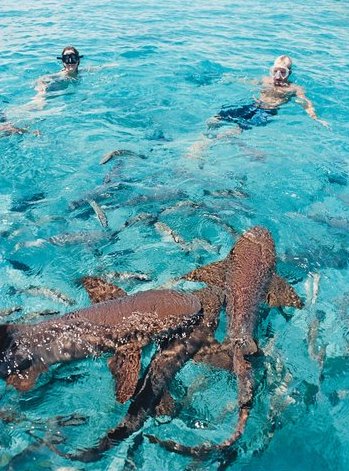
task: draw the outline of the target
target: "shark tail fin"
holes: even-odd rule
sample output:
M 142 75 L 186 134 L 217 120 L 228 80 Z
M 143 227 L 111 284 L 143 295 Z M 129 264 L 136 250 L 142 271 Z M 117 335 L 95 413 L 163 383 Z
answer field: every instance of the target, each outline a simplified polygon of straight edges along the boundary
M 203 459 L 215 452 L 221 452 L 229 449 L 242 437 L 249 414 L 249 408 L 245 407 L 240 409 L 238 422 L 236 426 L 235 431 L 231 437 L 220 445 L 215 445 L 208 443 L 196 446 L 189 446 L 183 445 L 172 440 L 163 440 L 151 434 L 144 434 L 152 444 L 158 444 L 166 450 L 186 456 L 191 456 L 196 458 Z
M 274 274 L 271 281 L 268 291 L 266 300 L 270 307 L 290 306 L 300 309 L 305 305 L 301 299 L 297 294 L 292 286 L 286 281 L 278 275 Z

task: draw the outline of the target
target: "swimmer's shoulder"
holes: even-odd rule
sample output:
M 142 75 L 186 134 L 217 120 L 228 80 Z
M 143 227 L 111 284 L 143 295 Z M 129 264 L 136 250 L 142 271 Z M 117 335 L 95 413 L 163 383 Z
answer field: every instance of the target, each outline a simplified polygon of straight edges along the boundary
M 35 90 L 39 93 L 43 93 L 56 91 L 66 87 L 67 85 L 67 76 L 63 70 L 56 73 L 43 76 L 38 79 L 36 83 Z
M 262 76 L 262 86 L 265 87 L 269 88 L 273 88 L 274 86 L 272 78 L 268 76 L 264 76 L 263 78 Z
M 47 86 L 54 82 L 58 81 L 63 79 L 63 74 L 61 70 L 60 72 L 49 74 L 39 77 L 36 81 L 36 86 L 39 87 L 44 85 Z
M 293 94 L 298 96 L 299 95 L 304 95 L 304 88 L 301 86 L 294 83 L 290 83 L 289 86 L 289 92 Z

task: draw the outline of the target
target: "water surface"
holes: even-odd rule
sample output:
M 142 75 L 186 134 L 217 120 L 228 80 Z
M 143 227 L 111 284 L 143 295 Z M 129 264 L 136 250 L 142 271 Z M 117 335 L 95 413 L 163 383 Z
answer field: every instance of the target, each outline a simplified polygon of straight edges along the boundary
M 224 258 L 240 233 L 254 225 L 264 225 L 272 232 L 277 248 L 279 272 L 292 282 L 307 304 L 302 311 L 286 310 L 293 318 L 287 322 L 274 308 L 261 324 L 257 338 L 268 354 L 256 373 L 259 383 L 255 404 L 241 446 L 239 457 L 228 469 L 262 471 L 346 470 L 349 466 L 348 253 L 349 204 L 348 173 L 348 4 L 344 1 L 273 2 L 251 1 L 125 1 L 120 4 L 96 0 L 23 2 L 4 0 L 0 7 L 2 34 L 0 58 L 1 109 L 12 123 L 41 133 L 1 137 L 0 215 L 0 276 L 1 310 L 17 306 L 24 308 L 3 319 L 13 322 L 29 321 L 44 310 L 67 312 L 72 308 L 54 299 L 29 295 L 26 290 L 32 285 L 53 289 L 75 299 L 77 308 L 88 305 L 87 296 L 75 281 L 87 274 L 109 276 L 116 272 L 146 273 L 150 282 L 117 282 L 130 292 L 160 286 L 197 266 Z M 107 453 L 99 463 L 84 465 L 59 458 L 30 435 L 66 438 L 61 448 L 69 452 L 92 444 L 123 417 L 126 407 L 115 404 L 112 381 L 104 358 L 51 368 L 32 391 L 20 394 L 1 383 L 0 409 L 13 412 L 20 419 L 14 423 L 0 422 L 0 463 L 4 469 L 22 470 L 63 468 L 122 470 L 190 469 L 192 460 L 169 453 L 145 441 L 132 453 L 133 438 Z M 229 436 L 236 419 L 236 384 L 233 374 L 187 363 L 170 387 L 181 405 L 180 414 L 165 425 L 149 419 L 142 430 L 185 443 L 218 442 Z M 295 62 L 292 80 L 304 87 L 319 116 L 330 123 L 329 129 L 310 119 L 296 100 L 286 104 L 266 127 L 257 127 L 236 138 L 217 141 L 198 158 L 188 158 L 190 147 L 202 138 L 206 121 L 224 105 L 249 104 L 259 93 L 258 81 L 267 71 L 278 54 L 290 54 Z M 60 63 L 54 59 L 68 43 L 75 45 L 83 56 L 79 80 L 47 96 L 41 106 L 35 105 L 35 81 L 41 76 L 59 71 Z M 123 148 L 138 154 L 112 160 L 102 167 L 99 163 L 104 153 Z M 190 251 L 156 228 L 155 220 L 166 224 L 190 245 Z M 107 214 L 109 227 L 103 229 L 88 201 L 93 198 Z M 53 418 L 73 414 L 83 417 L 82 423 L 64 427 Z M 326 351 L 323 369 L 309 346 L 309 337 L 316 331 L 314 352 Z M 273 425 L 266 418 L 272 404 L 278 412 L 273 437 L 267 438 Z M 218 461 L 194 464 L 194 469 L 218 469 Z M 109 171 L 109 186 L 103 183 Z M 131 219 L 143 214 L 138 222 Z

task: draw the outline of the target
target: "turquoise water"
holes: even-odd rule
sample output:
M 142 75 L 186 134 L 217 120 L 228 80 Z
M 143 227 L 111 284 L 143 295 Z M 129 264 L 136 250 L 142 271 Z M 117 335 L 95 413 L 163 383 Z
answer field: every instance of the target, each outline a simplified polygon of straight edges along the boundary
M 348 132 L 348 2 L 331 0 L 282 2 L 242 1 L 125 1 L 120 4 L 93 0 L 22 2 L 3 0 L 0 7 L 2 34 L 0 57 L 1 109 L 12 124 L 41 133 L 0 137 L 1 172 L 0 181 L 0 311 L 17 306 L 23 309 L 3 317 L 5 323 L 41 318 L 42 310 L 68 312 L 72 308 L 50 296 L 33 296 L 30 285 L 51 289 L 70 297 L 78 308 L 88 304 L 87 296 L 75 281 L 85 274 L 111 276 L 117 272 L 136 272 L 148 275 L 148 282 L 114 280 L 130 292 L 160 286 L 195 267 L 224 258 L 239 234 L 255 224 L 267 226 L 276 240 L 279 272 L 292 282 L 307 304 L 302 311 L 284 310 L 293 315 L 288 322 L 274 309 L 260 325 L 258 342 L 267 351 L 264 363 L 255 371 L 260 384 L 238 458 L 227 468 L 247 471 L 344 470 L 349 468 L 349 417 L 348 278 L 349 247 Z M 51 368 L 32 391 L 20 394 L 0 383 L 0 410 L 13 412 L 16 422 L 0 422 L 0 466 L 10 470 L 61 469 L 122 470 L 218 469 L 218 461 L 195 463 L 145 442 L 133 447 L 133 438 L 108 452 L 100 462 L 87 465 L 59 458 L 33 437 L 66 438 L 60 448 L 70 452 L 91 445 L 120 421 L 127 407 L 115 404 L 113 384 L 104 358 Z M 147 420 L 143 430 L 184 443 L 219 442 L 230 435 L 236 416 L 236 379 L 226 372 L 188 363 L 170 387 L 182 406 L 179 414 L 170 422 Z M 191 146 L 201 140 L 206 121 L 225 104 L 248 104 L 258 95 L 260 86 L 254 81 L 267 74 L 276 55 L 289 53 L 294 61 L 293 81 L 304 87 L 320 118 L 329 122 L 329 129 L 310 119 L 295 99 L 283 107 L 266 127 L 256 127 L 235 138 L 214 141 L 202 154 L 189 155 Z M 60 65 L 55 59 L 67 44 L 74 44 L 83 56 L 79 79 L 47 95 L 45 103 L 35 101 L 35 82 L 41 76 L 58 72 Z M 114 159 L 103 166 L 99 162 L 104 154 L 116 149 L 128 149 L 137 154 Z M 103 229 L 87 200 L 94 199 L 105 211 L 110 227 Z M 179 244 L 154 225 L 155 220 L 166 224 L 188 244 Z M 276 431 L 268 438 L 271 426 L 266 417 L 272 405 L 276 415 Z M 76 414 L 73 426 L 64 426 L 55 417 Z M 324 364 L 317 360 L 321 347 L 325 352 Z M 109 174 L 110 183 L 103 186 L 104 177 Z

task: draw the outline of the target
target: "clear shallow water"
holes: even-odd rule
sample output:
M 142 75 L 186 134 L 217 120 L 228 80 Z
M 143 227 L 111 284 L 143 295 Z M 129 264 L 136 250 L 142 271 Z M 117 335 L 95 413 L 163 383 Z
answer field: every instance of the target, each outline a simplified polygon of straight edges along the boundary
M 259 341 L 270 352 L 264 368 L 270 373 L 261 378 L 255 405 L 242 444 L 241 457 L 228 469 L 255 470 L 346 470 L 349 464 L 348 447 L 349 362 L 348 357 L 348 240 L 349 215 L 348 164 L 348 56 L 347 3 L 336 1 L 269 3 L 257 1 L 231 2 L 124 2 L 116 6 L 108 2 L 81 1 L 76 4 L 52 1 L 16 3 L 5 0 L 0 7 L 2 30 L 0 70 L 1 108 L 12 123 L 42 132 L 40 136 L 28 135 L 1 138 L 0 231 L 0 309 L 21 305 L 24 309 L 5 318 L 7 322 L 38 317 L 35 312 L 46 310 L 69 311 L 70 307 L 49 298 L 30 296 L 25 290 L 32 285 L 54 289 L 74 299 L 77 307 L 88 305 L 87 296 L 75 283 L 81 275 L 136 271 L 148 274 L 151 282 L 122 284 L 129 291 L 161 285 L 199 265 L 224 258 L 234 242 L 236 234 L 256 224 L 266 225 L 276 240 L 279 272 L 295 283 L 296 289 L 306 300 L 306 307 L 287 322 L 274 309 L 260 326 Z M 51 368 L 30 393 L 20 394 L 1 385 L 0 408 L 24 417 L 15 424 L 0 423 L 1 463 L 4 469 L 57 469 L 66 465 L 78 469 L 132 469 L 126 458 L 132 440 L 112 450 L 97 464 L 69 463 L 43 447 L 35 447 L 35 440 L 26 433 L 33 428 L 40 437 L 47 431 L 64 435 L 69 451 L 93 443 L 122 418 L 126 408 L 115 404 L 112 381 L 104 359 Z M 260 88 L 250 81 L 267 74 L 274 57 L 284 52 L 294 57 L 293 81 L 304 86 L 320 117 L 331 124 L 330 130 L 311 120 L 294 100 L 283 107 L 270 124 L 245 132 L 236 139 L 215 143 L 201 159 L 188 159 L 187 152 L 205 130 L 205 121 L 226 104 L 249 104 Z M 218 442 L 229 435 L 236 416 L 235 378 L 225 372 L 187 364 L 172 387 L 182 406 L 180 415 L 169 424 L 160 425 L 150 419 L 143 428 L 184 443 Z M 49 97 L 43 109 L 32 106 L 36 78 L 60 70 L 54 58 L 71 42 L 84 56 L 79 81 Z M 191 462 L 145 442 L 129 458 L 139 470 L 185 469 Z M 108 214 L 109 231 L 102 228 L 87 202 L 72 205 L 103 184 L 105 175 L 117 164 L 111 181 L 124 183 L 119 189 L 92 196 Z M 155 229 L 153 215 L 189 242 L 198 239 L 189 252 Z M 327 347 L 322 377 L 318 363 L 309 354 L 308 337 L 315 329 L 319 321 L 317 347 Z M 103 166 L 98 163 L 104 154 L 115 149 L 129 149 L 144 156 L 115 159 Z M 266 417 L 271 401 L 278 401 L 278 427 L 270 442 L 265 439 L 270 428 Z M 74 413 L 89 418 L 85 424 L 67 427 L 57 424 L 53 417 Z M 142 212 L 153 216 L 124 228 L 125 222 Z M 199 463 L 197 469 L 217 469 L 217 463 Z M 318 295 L 313 291 L 319 279 Z

